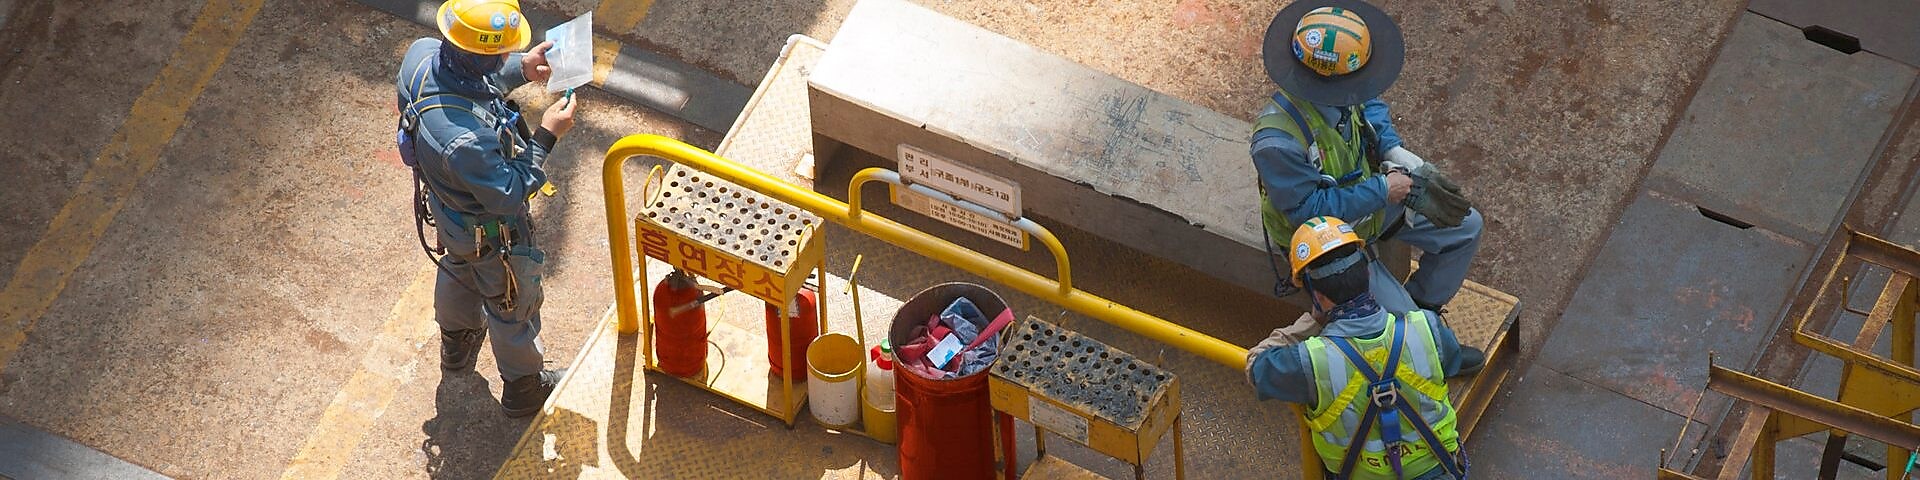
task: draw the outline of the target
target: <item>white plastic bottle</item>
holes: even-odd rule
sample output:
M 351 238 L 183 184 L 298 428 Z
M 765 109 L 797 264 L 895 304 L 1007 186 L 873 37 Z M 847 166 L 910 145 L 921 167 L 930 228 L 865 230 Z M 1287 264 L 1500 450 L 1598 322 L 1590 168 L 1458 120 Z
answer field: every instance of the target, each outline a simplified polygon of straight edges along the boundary
M 880 409 L 889 411 L 895 408 L 895 396 L 893 362 L 893 355 L 889 341 L 884 340 L 881 344 L 872 348 L 865 375 L 866 389 L 866 403 Z

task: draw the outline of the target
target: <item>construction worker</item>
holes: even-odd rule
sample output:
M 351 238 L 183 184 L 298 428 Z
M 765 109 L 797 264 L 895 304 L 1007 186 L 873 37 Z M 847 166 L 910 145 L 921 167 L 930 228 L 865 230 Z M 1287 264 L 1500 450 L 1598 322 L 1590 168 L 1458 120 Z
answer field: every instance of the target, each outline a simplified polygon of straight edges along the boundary
M 1449 401 L 1445 377 L 1476 372 L 1485 360 L 1459 345 L 1454 334 L 1432 310 L 1394 311 L 1383 308 L 1370 293 L 1371 269 L 1362 240 L 1351 225 L 1334 217 L 1307 218 L 1291 237 L 1290 281 L 1307 292 L 1314 302 L 1313 309 L 1249 350 L 1246 373 L 1260 400 L 1277 399 L 1305 406 L 1311 441 L 1331 479 L 1418 479 L 1465 478 L 1467 463 L 1457 437 L 1455 410 Z
M 449 0 L 439 7 L 436 20 L 443 39 L 417 39 L 406 52 L 397 76 L 398 98 L 402 116 L 399 132 L 400 153 L 416 175 L 416 216 L 423 228 L 435 227 L 438 247 L 427 247 L 424 233 L 420 241 L 440 268 L 435 289 L 435 318 L 442 331 L 441 366 L 449 372 L 472 368 L 483 340 L 489 334 L 502 382 L 501 405 L 509 416 L 527 416 L 539 410 L 565 371 L 546 370 L 539 338 L 544 254 L 536 245 L 529 209 L 532 196 L 548 181 L 543 166 L 556 141 L 572 127 L 577 100 L 565 97 L 546 110 L 537 129 L 528 132 L 515 103 L 505 100 L 506 93 L 528 82 L 543 82 L 552 74 L 544 54 L 551 44 L 547 41 L 523 53 L 514 53 L 530 44 L 530 28 L 515 0 Z
M 1307 218 L 1330 215 L 1348 221 L 1370 246 L 1391 238 L 1423 251 L 1419 268 L 1402 287 L 1386 268 L 1373 268 L 1376 299 L 1390 310 L 1441 310 L 1460 290 L 1479 244 L 1482 221 L 1453 183 L 1433 165 L 1405 148 L 1390 119 L 1388 106 L 1378 98 L 1394 81 L 1402 68 L 1404 47 L 1399 29 L 1383 11 L 1360 0 L 1298 0 L 1279 11 L 1266 32 L 1262 55 L 1266 72 L 1279 86 L 1256 119 L 1250 149 L 1262 194 L 1262 218 L 1270 250 Z M 1275 259 L 1276 295 L 1292 294 L 1289 283 L 1278 277 L 1280 260 Z

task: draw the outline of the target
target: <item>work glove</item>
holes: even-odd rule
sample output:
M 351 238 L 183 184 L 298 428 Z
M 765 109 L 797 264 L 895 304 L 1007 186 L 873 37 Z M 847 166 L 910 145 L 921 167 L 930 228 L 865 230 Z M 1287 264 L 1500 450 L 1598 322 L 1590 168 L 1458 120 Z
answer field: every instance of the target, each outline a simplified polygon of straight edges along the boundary
M 1293 324 L 1273 330 L 1268 337 L 1249 349 L 1246 359 L 1246 373 L 1248 384 L 1252 386 L 1253 382 L 1251 375 L 1255 361 L 1264 353 L 1274 348 L 1298 344 L 1305 339 L 1318 334 L 1321 330 L 1321 323 L 1310 313 L 1302 313 Z
M 1431 164 L 1423 164 L 1407 173 L 1414 180 L 1409 192 L 1402 205 L 1420 214 L 1439 226 L 1447 228 L 1458 227 L 1471 210 L 1471 204 L 1464 196 L 1462 190 L 1443 173 Z
M 1430 165 L 1422 158 L 1401 146 L 1397 146 L 1385 152 L 1384 159 L 1380 162 L 1386 165 L 1390 169 L 1398 169 L 1405 172 L 1412 172 L 1418 169 Z

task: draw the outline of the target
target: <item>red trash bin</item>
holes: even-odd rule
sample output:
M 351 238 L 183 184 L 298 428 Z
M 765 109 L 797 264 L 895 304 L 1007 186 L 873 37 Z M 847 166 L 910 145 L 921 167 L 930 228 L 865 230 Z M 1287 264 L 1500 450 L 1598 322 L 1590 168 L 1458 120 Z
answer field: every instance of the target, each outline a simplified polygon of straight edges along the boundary
M 930 479 L 991 479 L 994 475 L 994 440 L 987 369 L 951 380 L 928 379 L 909 369 L 896 369 L 896 409 L 900 433 L 898 446 L 901 478 L 907 480 Z M 888 337 L 895 346 L 909 344 L 912 330 L 947 308 L 957 298 L 966 297 L 990 319 L 1007 308 L 1005 301 L 988 289 L 975 284 L 955 282 L 936 285 L 915 295 L 900 308 L 892 320 Z M 1004 344 L 1003 337 L 995 339 Z

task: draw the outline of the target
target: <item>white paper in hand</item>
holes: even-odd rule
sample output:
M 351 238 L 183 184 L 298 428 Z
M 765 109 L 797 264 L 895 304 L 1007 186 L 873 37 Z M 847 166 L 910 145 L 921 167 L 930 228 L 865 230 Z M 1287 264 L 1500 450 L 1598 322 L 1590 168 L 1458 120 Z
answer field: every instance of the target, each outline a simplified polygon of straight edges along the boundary
M 593 79 L 593 55 L 592 12 L 590 11 L 574 19 L 556 26 L 546 31 L 545 38 L 555 44 L 546 53 L 552 75 L 546 83 L 548 92 L 558 92 L 585 85 Z

